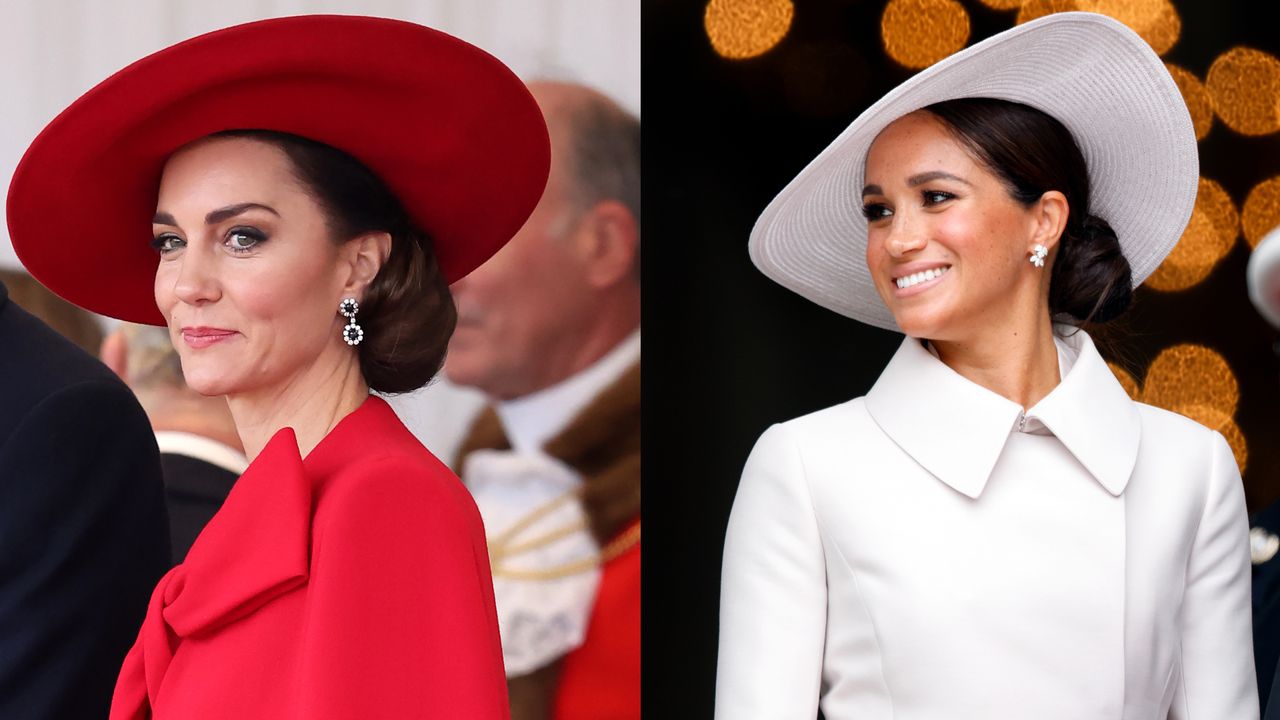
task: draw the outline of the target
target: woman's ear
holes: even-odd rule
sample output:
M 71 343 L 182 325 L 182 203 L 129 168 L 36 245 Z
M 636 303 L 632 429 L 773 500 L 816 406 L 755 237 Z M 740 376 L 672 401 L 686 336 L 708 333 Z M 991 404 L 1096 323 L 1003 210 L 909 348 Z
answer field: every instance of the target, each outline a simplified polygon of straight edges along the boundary
M 1032 247 L 1037 244 L 1043 245 L 1052 252 L 1056 247 L 1066 227 L 1070 209 L 1065 195 L 1059 191 L 1051 190 L 1043 194 L 1034 208 L 1034 225 L 1031 242 Z
M 348 270 L 343 289 L 344 296 L 351 296 L 360 299 L 389 256 L 392 240 L 390 234 L 385 232 L 369 232 L 350 240 L 342 247 L 345 264 Z

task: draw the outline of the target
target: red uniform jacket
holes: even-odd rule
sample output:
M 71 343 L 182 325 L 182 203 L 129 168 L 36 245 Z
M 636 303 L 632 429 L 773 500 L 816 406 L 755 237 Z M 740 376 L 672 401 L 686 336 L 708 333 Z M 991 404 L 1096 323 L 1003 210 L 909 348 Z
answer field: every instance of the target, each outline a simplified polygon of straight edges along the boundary
M 641 704 L 641 559 L 639 541 L 617 557 L 604 564 L 596 598 L 583 645 L 564 657 L 555 699 L 554 720 L 639 720 Z M 638 519 L 631 527 L 632 532 L 640 530 Z
M 223 506 L 195 542 L 184 563 L 172 569 L 155 588 L 139 638 L 124 662 L 111 709 L 111 720 L 153 718 L 203 719 L 465 718 L 469 720 L 507 719 L 509 713 L 486 543 L 479 513 L 459 480 L 406 430 L 386 403 L 372 396 L 344 420 L 303 460 L 291 428 L 278 431 L 238 481 Z

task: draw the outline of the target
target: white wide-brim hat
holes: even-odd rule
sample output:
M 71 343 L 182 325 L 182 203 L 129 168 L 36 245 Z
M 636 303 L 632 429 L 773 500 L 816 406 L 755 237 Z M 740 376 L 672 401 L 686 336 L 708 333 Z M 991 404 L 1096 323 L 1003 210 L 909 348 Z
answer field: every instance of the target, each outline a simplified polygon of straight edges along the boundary
M 1120 22 L 1095 13 L 1073 12 L 1051 15 L 1020 25 L 965 49 L 916 74 L 863 112 L 769 204 L 754 226 L 748 246 L 752 260 L 765 275 L 819 305 L 868 324 L 897 331 L 897 324 L 878 294 L 866 263 L 867 224 L 860 201 L 868 150 L 883 128 L 902 116 L 941 101 L 971 97 L 1002 99 L 1034 107 L 1057 119 L 1071 132 L 1087 164 L 1091 187 L 1089 212 L 1107 221 L 1116 233 L 1136 287 L 1151 274 L 1177 243 L 1193 212 L 1198 184 L 1197 144 L 1191 118 L 1178 88 L 1163 63 L 1143 39 Z
M 1280 328 L 1280 228 L 1274 228 L 1262 239 L 1253 251 L 1248 262 L 1246 274 L 1249 297 L 1258 312 L 1274 327 Z

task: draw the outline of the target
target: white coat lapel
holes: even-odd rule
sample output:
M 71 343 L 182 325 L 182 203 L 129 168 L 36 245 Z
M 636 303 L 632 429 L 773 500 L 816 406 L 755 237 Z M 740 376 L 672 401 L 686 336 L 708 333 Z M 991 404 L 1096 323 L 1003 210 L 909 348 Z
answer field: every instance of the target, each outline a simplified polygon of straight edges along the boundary
M 1107 491 L 1117 497 L 1123 492 L 1136 465 L 1141 435 L 1141 422 L 1138 410 L 1096 349 L 1090 337 L 1082 330 L 1058 339 L 1077 355 L 1070 370 L 1055 389 L 1027 413 L 1039 419 Z
M 938 479 L 970 498 L 977 498 L 982 492 L 1005 444 L 1021 413 L 1019 405 L 964 378 L 929 353 L 917 339 L 907 337 L 866 397 L 866 408 L 879 427 L 907 454 Z
M 866 398 L 866 408 L 876 423 L 894 443 L 930 473 L 960 493 L 976 500 L 982 493 L 1011 433 L 1015 430 L 1022 408 L 1013 402 L 962 377 L 931 354 L 917 339 L 907 337 Z M 1137 408 L 1117 381 L 1085 332 L 1069 330 L 1070 336 L 1056 340 L 1077 357 L 1058 386 L 1026 413 L 1029 418 L 1039 419 L 1106 490 L 1116 497 L 1123 492 L 1136 463 L 1141 430 Z

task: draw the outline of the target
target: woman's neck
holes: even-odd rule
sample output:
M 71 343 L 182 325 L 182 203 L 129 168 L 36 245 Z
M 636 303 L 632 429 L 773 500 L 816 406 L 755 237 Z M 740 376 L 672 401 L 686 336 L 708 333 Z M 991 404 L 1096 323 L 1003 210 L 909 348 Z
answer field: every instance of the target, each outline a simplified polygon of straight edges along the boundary
M 963 377 L 1026 408 L 1032 407 L 1056 387 L 1060 380 L 1058 352 L 1054 341 L 1052 323 L 1046 311 L 1022 322 L 996 325 L 975 337 L 959 341 L 931 341 L 941 361 Z
M 338 359 L 327 362 L 319 361 L 280 384 L 246 393 L 228 395 L 228 404 L 247 457 L 251 462 L 276 432 L 285 427 L 293 427 L 301 456 L 305 457 L 343 418 L 360 406 L 369 395 L 369 389 L 361 374 L 355 353 L 346 352 Z

